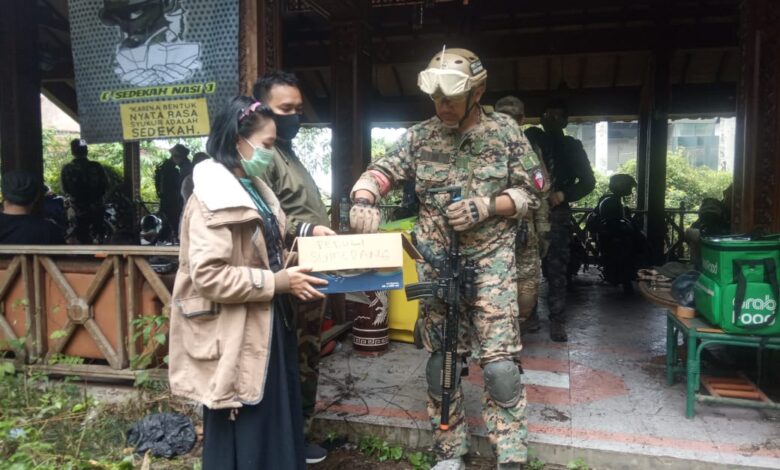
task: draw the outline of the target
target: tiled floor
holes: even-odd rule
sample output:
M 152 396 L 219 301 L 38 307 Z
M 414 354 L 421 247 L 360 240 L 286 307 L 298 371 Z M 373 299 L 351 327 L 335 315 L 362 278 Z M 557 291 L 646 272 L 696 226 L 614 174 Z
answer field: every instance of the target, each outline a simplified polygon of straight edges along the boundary
M 594 276 L 579 276 L 569 298 L 569 342 L 565 344 L 549 342 L 546 330 L 524 337 L 524 376 L 529 404 L 529 438 L 531 447 L 544 448 L 546 460 L 565 464 L 572 456 L 585 455 L 604 463 L 598 468 L 691 468 L 719 464 L 731 467 L 780 468 L 780 412 L 697 404 L 695 419 L 685 419 L 684 383 L 667 388 L 665 381 L 665 312 L 637 296 L 627 298 L 618 290 L 600 284 Z M 346 345 L 343 350 L 324 359 L 319 396 L 320 426 L 334 420 L 400 429 L 413 429 L 418 435 L 429 429 L 425 407 L 425 365 L 428 355 L 408 344 L 391 343 L 389 351 L 380 357 L 367 357 L 356 354 Z M 477 442 L 485 433 L 480 410 L 483 384 L 481 370 L 473 364 L 464 382 L 468 421 Z

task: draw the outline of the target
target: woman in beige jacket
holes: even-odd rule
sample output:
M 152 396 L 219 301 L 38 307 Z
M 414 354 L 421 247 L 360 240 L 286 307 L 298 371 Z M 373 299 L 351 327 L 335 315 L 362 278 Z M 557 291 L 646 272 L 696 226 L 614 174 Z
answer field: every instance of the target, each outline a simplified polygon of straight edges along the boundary
M 296 334 L 290 313 L 288 293 L 306 301 L 325 297 L 314 287 L 326 282 L 306 274 L 311 270 L 301 267 L 283 268 L 284 251 L 283 238 L 285 218 L 273 193 L 259 178 L 270 160 L 276 128 L 269 109 L 251 98 L 237 96 L 214 120 L 206 149 L 213 158 L 194 167 L 194 192 L 186 204 L 181 229 L 180 263 L 174 287 L 170 337 L 170 381 L 172 393 L 203 403 L 204 427 L 203 469 L 304 469 L 303 428 L 298 377 Z

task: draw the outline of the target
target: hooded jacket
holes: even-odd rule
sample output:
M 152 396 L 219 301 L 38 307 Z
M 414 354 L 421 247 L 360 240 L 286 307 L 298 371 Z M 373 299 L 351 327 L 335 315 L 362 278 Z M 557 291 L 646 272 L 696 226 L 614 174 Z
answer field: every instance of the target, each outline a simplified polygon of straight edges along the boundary
M 270 271 L 261 218 L 250 197 L 233 174 L 218 162 L 208 160 L 196 166 L 193 175 L 195 189 L 185 208 L 182 221 L 179 267 L 174 284 L 170 321 L 169 378 L 172 393 L 198 401 L 211 409 L 236 408 L 246 404 L 256 404 L 262 400 L 270 352 L 274 295 L 289 292 L 289 279 L 285 270 L 274 273 Z M 253 178 L 253 184 L 279 221 L 280 229 L 284 234 L 285 218 L 278 201 L 269 187 L 257 178 Z

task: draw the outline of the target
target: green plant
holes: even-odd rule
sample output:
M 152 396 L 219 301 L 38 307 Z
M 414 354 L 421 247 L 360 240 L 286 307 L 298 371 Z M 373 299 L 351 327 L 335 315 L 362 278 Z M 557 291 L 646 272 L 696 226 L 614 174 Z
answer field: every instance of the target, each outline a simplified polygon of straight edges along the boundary
M 385 441 L 373 436 L 364 436 L 359 443 L 359 448 L 362 453 L 376 458 L 378 461 L 383 462 L 389 460 L 400 461 L 404 456 L 404 449 L 400 446 L 392 446 Z
M 11 376 L 15 375 L 16 371 L 16 369 L 13 363 L 11 362 L 3 362 L 1 363 L 0 364 L 0 379 L 1 379 L 6 376 Z
M 546 464 L 537 458 L 532 458 L 534 459 L 528 459 L 530 460 L 526 463 L 524 468 L 527 470 L 543 470 Z
M 407 460 L 412 466 L 413 470 L 429 470 L 435 463 L 435 458 L 432 454 L 424 452 L 416 451 L 418 452 L 409 453 L 407 456 Z
M 583 458 L 579 457 L 567 463 L 566 468 L 570 470 L 590 470 L 590 468 Z
M 130 338 L 130 342 L 135 342 L 141 339 L 142 347 L 140 353 L 130 356 L 130 367 L 133 369 L 145 369 L 136 374 L 135 386 L 141 386 L 148 383 L 150 379 L 149 371 L 146 369 L 153 365 L 156 355 L 157 347 L 165 345 L 167 341 L 168 321 L 168 317 L 163 314 L 151 316 L 147 315 L 134 319 L 132 323 L 135 331 Z M 163 363 L 167 364 L 168 360 L 167 355 L 161 359 Z
M 53 353 L 48 356 L 47 363 L 50 365 L 60 364 L 67 365 L 80 365 L 84 363 L 84 358 L 81 357 L 68 355 L 60 353 Z

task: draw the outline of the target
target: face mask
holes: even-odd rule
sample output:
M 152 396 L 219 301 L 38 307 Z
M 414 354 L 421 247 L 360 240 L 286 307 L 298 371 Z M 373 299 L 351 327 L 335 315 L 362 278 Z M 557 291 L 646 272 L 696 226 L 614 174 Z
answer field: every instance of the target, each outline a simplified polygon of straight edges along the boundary
M 251 159 L 249 160 L 244 159 L 242 154 L 241 163 L 247 175 L 254 177 L 261 177 L 273 159 L 274 152 L 272 150 L 261 147 L 256 147 L 246 139 L 244 139 L 253 149 L 253 154 Z
M 294 139 L 300 128 L 300 115 L 296 114 L 286 115 L 273 114 L 277 129 L 277 137 L 286 141 L 290 141 Z

